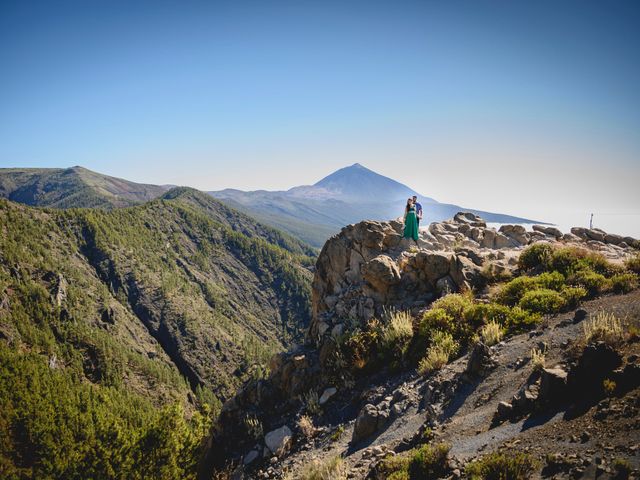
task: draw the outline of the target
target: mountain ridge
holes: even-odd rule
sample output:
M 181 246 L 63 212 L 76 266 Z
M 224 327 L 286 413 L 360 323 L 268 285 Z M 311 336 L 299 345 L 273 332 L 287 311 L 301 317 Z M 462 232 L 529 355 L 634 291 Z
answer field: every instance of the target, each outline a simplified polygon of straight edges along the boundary
M 115 208 L 135 205 L 154 199 L 172 187 L 138 183 L 94 172 L 79 165 L 68 168 L 0 168 L 0 197 L 28 205 L 59 208 Z

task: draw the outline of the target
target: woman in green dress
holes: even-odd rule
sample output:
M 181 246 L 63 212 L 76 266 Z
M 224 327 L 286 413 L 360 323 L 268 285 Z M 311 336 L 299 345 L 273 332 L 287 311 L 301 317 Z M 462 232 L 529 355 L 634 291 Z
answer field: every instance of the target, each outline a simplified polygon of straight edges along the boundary
M 418 238 L 418 225 L 416 213 L 416 209 L 414 204 L 412 198 L 408 198 L 405 210 L 404 219 L 404 238 L 411 238 L 417 242 Z

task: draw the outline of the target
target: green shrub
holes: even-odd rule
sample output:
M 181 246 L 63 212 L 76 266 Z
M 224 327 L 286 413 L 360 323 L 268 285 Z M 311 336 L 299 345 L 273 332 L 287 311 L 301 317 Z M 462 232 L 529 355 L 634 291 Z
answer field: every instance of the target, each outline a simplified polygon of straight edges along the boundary
M 431 337 L 431 344 L 424 358 L 420 361 L 418 369 L 420 374 L 425 375 L 440 369 L 446 365 L 451 357 L 455 355 L 459 349 L 459 345 L 450 333 L 441 331 L 433 331 Z
M 548 244 L 539 242 L 527 247 L 521 254 L 518 260 L 518 268 L 523 271 L 526 271 L 539 268 L 546 269 L 554 251 L 554 248 Z
M 432 309 L 440 308 L 453 318 L 457 320 L 463 318 L 464 311 L 473 306 L 473 296 L 470 294 L 463 294 L 453 293 L 444 296 L 432 303 Z
M 419 447 L 411 453 L 408 467 L 409 475 L 410 480 L 418 479 L 440 478 L 447 474 L 448 468 L 448 454 L 451 447 L 447 444 L 442 443 L 434 445 L 428 444 Z
M 450 450 L 450 446 L 443 443 L 433 445 L 431 444 L 426 444 L 409 451 L 407 455 L 402 455 L 385 458 L 377 467 L 377 471 L 378 475 L 382 475 L 388 480 L 421 480 L 433 478 L 440 478 L 445 477 L 449 470 L 448 461 L 448 454 Z
M 587 296 L 587 292 L 584 288 L 580 287 L 564 287 L 560 292 L 562 296 L 565 300 L 567 307 L 571 309 L 576 308 L 581 300 Z
M 559 291 L 565 285 L 566 279 L 562 273 L 555 271 L 551 272 L 545 272 L 541 274 L 536 277 L 534 277 L 539 287 Z
M 472 327 L 466 320 L 466 312 L 474 307 L 472 297 L 466 294 L 450 294 L 439 299 L 432 304 L 432 308 L 425 313 L 420 323 L 419 330 L 420 336 L 425 339 L 430 339 L 430 333 L 437 330 L 451 333 L 455 338 L 464 344 L 472 334 Z
M 567 276 L 579 270 L 588 269 L 604 275 L 610 275 L 619 272 L 620 268 L 608 261 L 605 257 L 600 254 L 576 247 L 563 247 L 565 248 L 556 249 L 553 253 L 549 263 L 548 270 L 553 271 L 557 271 Z
M 495 303 L 480 303 L 476 304 L 465 312 L 465 320 L 475 327 L 480 327 L 491 322 L 496 322 L 503 326 L 507 325 L 511 310 L 508 306 Z
M 535 277 L 522 276 L 516 278 L 504 285 L 498 294 L 497 299 L 500 303 L 510 306 L 514 306 L 518 304 L 523 296 L 529 291 L 537 289 L 539 285 Z
M 442 308 L 432 308 L 425 312 L 419 326 L 419 334 L 425 338 L 429 336 L 431 331 L 436 330 L 446 331 L 450 332 L 454 330 L 454 318 L 450 315 Z
M 541 318 L 540 314 L 536 312 L 532 312 L 525 310 L 518 306 L 512 308 L 510 311 L 506 326 L 511 332 L 518 332 L 528 330 L 536 326 L 540 322 Z
M 561 294 L 553 290 L 541 288 L 536 290 L 530 291 L 525 294 L 520 301 L 519 306 L 525 310 L 532 312 L 544 314 L 545 313 L 556 313 L 562 310 L 566 305 L 566 301 Z
M 570 277 L 569 282 L 571 285 L 583 287 L 587 292 L 589 296 L 594 296 L 607 290 L 610 286 L 610 282 L 603 274 L 594 272 L 594 271 L 587 268 L 575 271 Z
M 466 466 L 465 472 L 468 477 L 473 480 L 528 480 L 536 467 L 536 463 L 532 456 L 524 453 L 508 454 L 496 452 L 485 456 L 478 460 L 472 462 Z
M 634 273 L 621 273 L 613 275 L 610 279 L 611 284 L 611 288 L 614 292 L 619 293 L 628 293 L 634 289 L 638 288 L 638 275 Z

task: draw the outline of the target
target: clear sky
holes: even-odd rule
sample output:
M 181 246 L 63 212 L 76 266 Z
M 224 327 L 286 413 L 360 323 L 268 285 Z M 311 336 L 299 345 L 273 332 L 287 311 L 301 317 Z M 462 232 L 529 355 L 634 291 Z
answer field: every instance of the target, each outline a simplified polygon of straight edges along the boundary
M 588 212 L 596 212 L 596 224 L 640 235 L 640 1 L 503 0 L 383 1 L 132 1 L 103 0 L 51 1 L 1 0 L 0 5 L 0 166 L 82 167 L 141 182 L 184 184 L 203 189 L 284 189 L 294 185 L 312 183 L 336 169 L 357 162 L 442 201 L 563 223 L 587 222 Z

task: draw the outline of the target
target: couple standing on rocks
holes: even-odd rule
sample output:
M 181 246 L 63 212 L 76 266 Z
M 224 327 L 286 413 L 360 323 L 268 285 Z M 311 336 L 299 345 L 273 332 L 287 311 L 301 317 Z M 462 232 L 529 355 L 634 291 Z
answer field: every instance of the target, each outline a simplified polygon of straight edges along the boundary
M 417 242 L 419 233 L 419 224 L 423 214 L 423 210 L 421 204 L 417 202 L 417 196 L 415 196 L 408 198 L 404 214 L 404 238 L 411 238 Z

